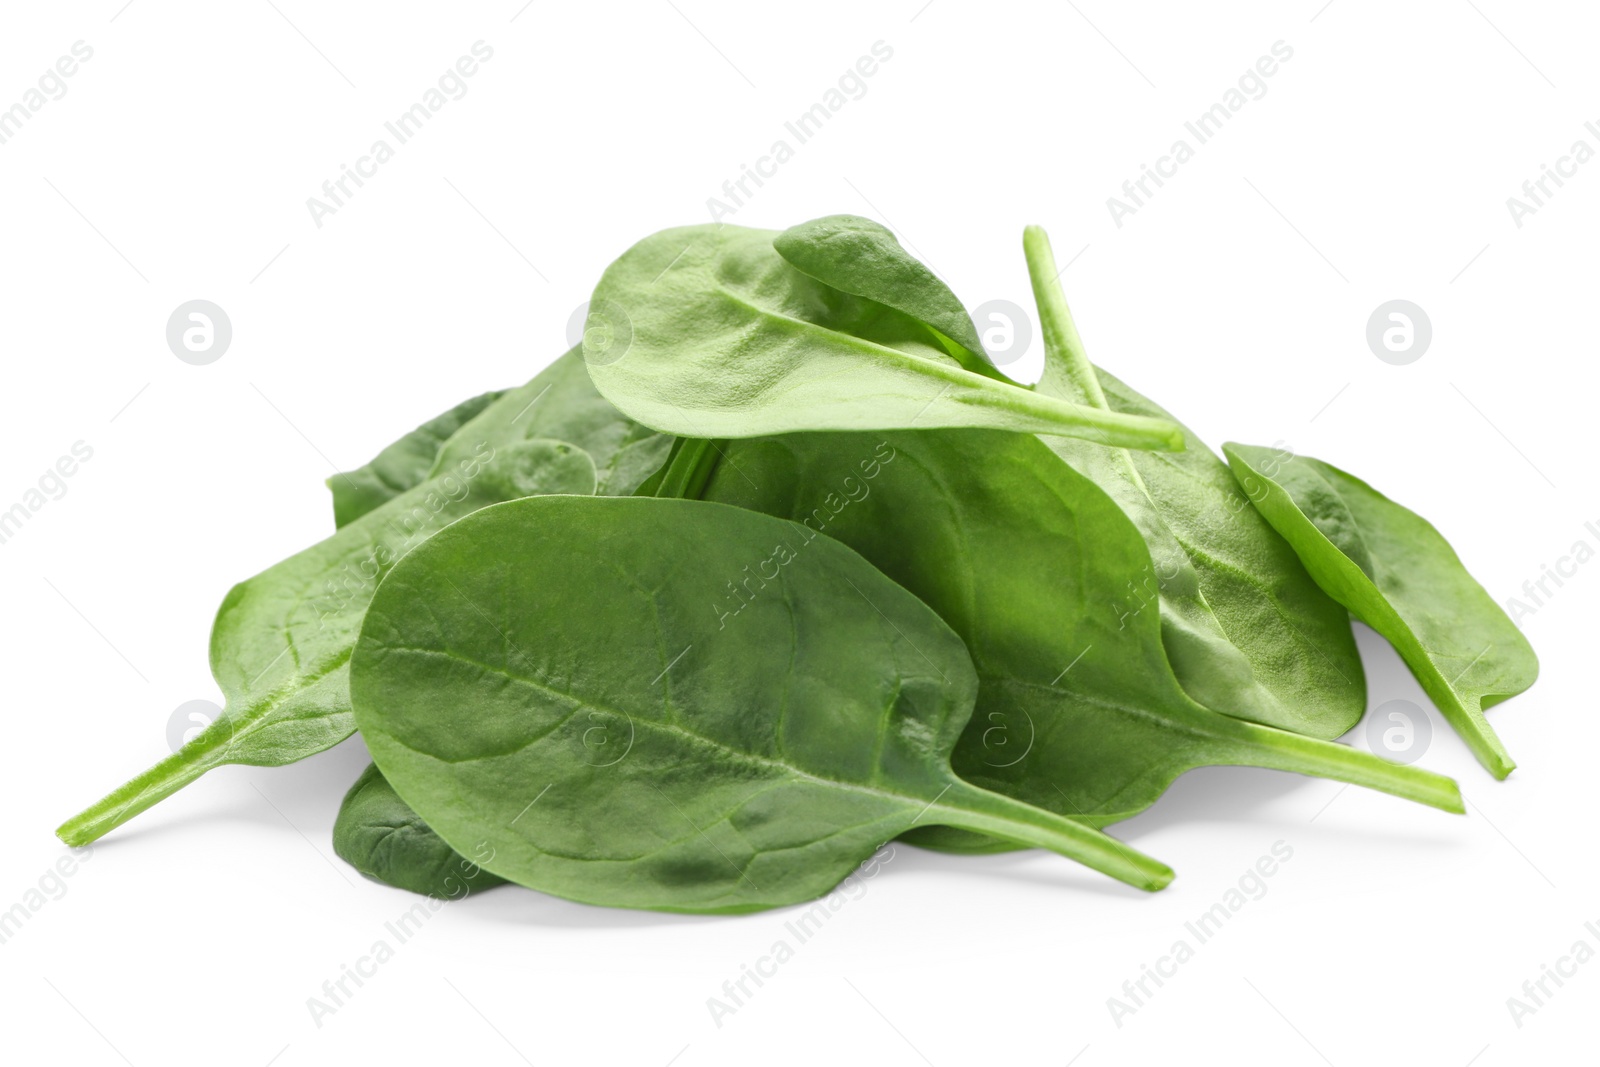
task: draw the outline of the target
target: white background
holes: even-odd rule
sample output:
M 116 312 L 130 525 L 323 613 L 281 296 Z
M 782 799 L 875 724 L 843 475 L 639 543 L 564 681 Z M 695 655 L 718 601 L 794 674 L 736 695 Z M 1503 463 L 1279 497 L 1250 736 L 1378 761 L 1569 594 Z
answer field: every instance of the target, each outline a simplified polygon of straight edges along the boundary
M 852 3 L 344 4 L 99 0 L 8 11 L 0 41 L 0 107 L 16 102 L 79 39 L 94 56 L 0 151 L 5 380 L 0 510 L 81 439 L 95 454 L 0 552 L 6 687 L 0 910 L 22 900 L 66 851 L 50 834 L 60 820 L 165 753 L 168 715 L 185 700 L 217 697 L 205 661 L 210 617 L 226 588 L 332 529 L 324 478 L 466 395 L 523 382 L 566 347 L 567 322 L 609 260 L 654 229 L 706 220 L 707 203 L 881 39 L 893 59 L 729 221 L 772 228 L 843 211 L 886 222 L 969 303 L 1004 297 L 1031 308 L 1019 238 L 1026 222 L 1049 227 L 1091 357 L 1172 409 L 1209 441 L 1284 442 L 1355 471 L 1436 522 L 1497 600 L 1512 596 L 1600 522 L 1593 472 L 1595 242 L 1600 162 L 1585 167 L 1519 229 L 1505 203 L 1600 118 L 1592 8 L 1488 1 L 1180 4 Z M 366 761 L 357 741 L 288 769 L 224 768 L 108 837 L 0 952 L 0 1038 L 7 1061 L 146 1065 L 389 1062 L 696 1064 L 849 1062 L 1492 1064 L 1593 1062 L 1600 963 L 1586 965 L 1518 1028 L 1505 1002 L 1598 923 L 1592 669 L 1600 564 L 1588 564 L 1522 625 L 1543 659 L 1540 683 L 1491 715 L 1520 769 L 1497 785 L 1436 717 L 1424 766 L 1459 777 L 1471 808 L 1464 818 L 1326 782 L 1231 768 L 1192 773 L 1119 834 L 1179 870 L 1171 889 L 1149 897 L 1040 852 L 972 860 L 899 849 L 886 869 L 734 1015 L 714 1025 L 705 1002 L 782 936 L 786 913 L 696 919 L 588 908 L 509 888 L 445 908 L 337 1013 L 315 1026 L 305 1002 L 371 946 L 415 898 L 366 882 L 332 856 L 328 835 L 340 796 Z M 427 127 L 319 229 L 305 205 L 480 38 L 495 54 Z M 1152 200 L 1117 228 L 1105 203 L 1281 39 L 1294 57 Z M 1119 1028 L 1106 1005 L 1279 840 L 1294 855 L 1214 940 Z M 193 298 L 215 300 L 232 317 L 233 346 L 211 366 L 182 364 L 165 346 L 166 317 Z M 1372 309 L 1395 297 L 1418 302 L 1433 320 L 1432 347 L 1408 367 L 1379 362 L 1363 336 Z M 1372 704 L 1424 697 L 1384 644 L 1363 632 Z

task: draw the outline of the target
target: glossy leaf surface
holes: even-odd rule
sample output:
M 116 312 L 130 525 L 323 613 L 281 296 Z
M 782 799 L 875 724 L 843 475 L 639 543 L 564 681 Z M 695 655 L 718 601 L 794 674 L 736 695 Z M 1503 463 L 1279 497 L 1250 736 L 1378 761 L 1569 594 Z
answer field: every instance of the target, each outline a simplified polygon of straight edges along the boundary
M 952 824 L 1054 849 L 1147 889 L 1164 885 L 1171 871 L 1093 829 L 961 782 L 949 768 L 949 752 L 970 715 L 977 682 L 960 639 L 930 610 L 847 548 L 824 537 L 803 542 L 803 527 L 756 513 L 695 500 L 545 497 L 490 507 L 446 529 L 399 563 L 373 599 L 354 658 L 351 688 L 360 729 L 386 779 L 444 840 L 467 852 L 484 843 L 495 855 L 486 868 L 529 887 L 588 903 L 689 912 L 742 912 L 803 901 L 827 892 L 886 840 L 918 824 Z M 766 588 L 733 619 L 715 610 L 721 582 L 747 562 L 772 575 Z
M 962 433 L 804 434 L 730 443 L 727 461 L 715 469 L 706 497 L 798 520 L 821 542 L 824 534 L 847 544 L 935 610 L 966 642 L 980 681 L 976 710 L 956 750 L 953 766 L 967 781 L 1100 827 L 1148 808 L 1184 770 L 1215 764 L 1244 764 L 1312 774 L 1364 785 L 1453 811 L 1461 811 L 1459 793 L 1451 780 L 1338 745 L 1255 724 L 1199 706 L 1180 687 L 1167 660 L 1156 610 L 1128 614 L 1122 607 L 1129 579 L 1147 572 L 1151 559 L 1137 528 L 1111 499 L 1032 436 L 970 430 Z M 732 625 L 765 594 L 761 572 L 736 574 L 719 602 Z M 940 827 L 915 831 L 913 841 L 962 850 L 1015 847 Z

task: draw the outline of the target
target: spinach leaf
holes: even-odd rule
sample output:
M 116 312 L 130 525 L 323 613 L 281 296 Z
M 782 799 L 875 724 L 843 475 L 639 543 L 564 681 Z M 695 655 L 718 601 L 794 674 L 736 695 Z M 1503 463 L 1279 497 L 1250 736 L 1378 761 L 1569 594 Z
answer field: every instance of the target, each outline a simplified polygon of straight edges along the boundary
M 432 477 L 346 526 L 323 541 L 233 587 L 222 602 L 211 634 L 211 667 L 226 700 L 225 712 L 181 749 L 65 823 L 56 832 L 72 846 L 91 842 L 221 764 L 232 763 L 268 766 L 287 764 L 332 747 L 355 731 L 349 707 L 348 663 L 360 624 L 375 587 L 400 557 L 450 522 L 492 503 L 543 493 L 591 493 L 595 485 L 595 467 L 588 454 L 566 442 L 534 439 L 495 447 L 486 442 Z
M 440 450 L 446 440 L 503 394 L 504 390 L 485 393 L 465 401 L 414 429 L 381 451 L 363 467 L 331 476 L 326 483 L 333 496 L 336 526 L 343 526 L 426 479 L 433 468 Z
M 1055 850 L 1145 889 L 1166 885 L 1171 871 L 1095 830 L 964 783 L 950 770 L 948 755 L 970 713 L 977 682 L 962 642 L 933 612 L 845 547 L 788 522 L 736 508 L 683 499 L 543 497 L 488 507 L 436 535 L 400 562 L 374 596 L 351 664 L 356 719 L 378 765 L 401 797 L 455 848 L 493 850 L 485 868 L 532 888 L 588 903 L 688 912 L 744 912 L 799 902 L 827 892 L 886 840 L 920 823 L 953 825 Z M 768 577 L 762 592 L 732 619 L 714 609 L 722 579 L 746 561 Z
M 664 231 L 638 243 L 607 269 L 591 300 L 591 320 L 605 324 L 585 334 L 585 351 L 595 386 L 626 415 L 664 432 L 699 438 L 733 438 L 803 430 L 986 426 L 1020 431 L 1084 436 L 1127 447 L 1177 449 L 1182 436 L 1171 423 L 1076 406 L 967 370 L 950 356 L 940 330 L 890 306 L 825 285 L 792 266 L 773 247 L 774 232 L 706 224 Z M 907 306 L 917 306 L 921 298 L 907 293 Z
M 1488 593 L 1470 575 L 1448 543 L 1430 523 L 1353 476 L 1325 462 L 1272 449 L 1230 443 L 1223 446 L 1243 489 L 1258 509 L 1294 547 L 1317 583 L 1357 617 L 1391 642 L 1445 718 L 1494 777 L 1504 779 L 1516 765 L 1482 714 L 1486 709 L 1531 687 L 1538 674 L 1538 660 L 1527 640 Z
M 366 877 L 380 883 L 443 899 L 460 899 L 471 893 L 505 884 L 506 880 L 481 868 L 480 861 L 490 858 L 487 853 L 476 853 L 476 861 L 462 856 L 442 840 L 400 799 L 375 765 L 370 763 L 344 798 L 334 826 L 333 841 L 335 852 Z
M 577 346 L 562 355 L 534 379 L 518 389 L 492 392 L 465 401 L 389 445 L 364 467 L 332 476 L 327 482 L 334 495 L 336 524 L 340 527 L 454 463 L 469 459 L 482 442 L 497 445 L 538 437 L 567 441 L 590 453 L 599 473 L 598 493 L 627 496 L 662 466 L 674 438 L 654 432 L 626 418 L 599 395 L 589 378 Z
M 1334 778 L 1459 812 L 1460 794 L 1450 779 L 1396 764 L 1344 746 L 1240 720 L 1196 704 L 1180 687 L 1168 662 L 1156 611 L 1126 612 L 1126 585 L 1149 571 L 1151 557 L 1135 525 L 1106 494 L 1059 459 L 1036 437 L 971 429 L 960 433 L 804 434 L 729 442 L 728 463 L 714 470 L 705 497 L 800 521 L 817 544 L 833 537 L 845 543 L 934 610 L 966 643 L 980 682 L 976 710 L 953 755 L 953 768 L 966 781 L 1098 827 L 1127 818 L 1151 805 L 1179 774 L 1196 767 L 1219 764 L 1252 765 Z M 719 604 L 731 630 L 752 607 L 773 596 L 760 569 L 735 574 Z M 910 836 L 918 843 L 968 852 L 1016 847 L 946 827 L 928 827 Z
M 579 348 L 573 347 L 525 385 L 508 391 L 442 445 L 430 474 L 437 474 L 469 459 L 482 440 L 497 445 L 532 438 L 548 438 L 568 442 L 587 452 L 594 460 L 598 477 L 596 493 L 603 495 L 629 495 L 664 463 L 673 440 L 672 435 L 660 434 L 626 417 L 599 394 L 590 378 Z
M 888 229 L 866 218 L 839 214 L 802 223 L 775 236 L 772 247 L 792 266 L 826 285 L 895 309 L 936 330 L 946 352 L 969 371 L 1009 382 L 988 357 L 971 318 L 955 294 L 921 262 L 908 254 Z
M 1366 705 L 1365 677 L 1346 610 L 1318 588 L 1288 543 L 1252 508 L 1224 462 L 1182 424 L 1186 449 L 1168 455 L 1108 448 L 1062 437 L 1042 438 L 1055 453 L 1111 496 L 1138 528 L 1151 555 L 1150 569 L 1134 578 L 1121 598 L 1124 612 L 1159 611 L 1166 655 L 1184 691 L 1197 703 L 1228 715 L 1316 737 L 1336 739 L 1360 720 Z M 1045 367 L 1038 390 L 1080 404 L 1178 422 L 1167 412 L 1089 361 L 1060 287 L 1048 238 L 1039 227 L 1029 227 L 1023 238 L 1045 345 Z

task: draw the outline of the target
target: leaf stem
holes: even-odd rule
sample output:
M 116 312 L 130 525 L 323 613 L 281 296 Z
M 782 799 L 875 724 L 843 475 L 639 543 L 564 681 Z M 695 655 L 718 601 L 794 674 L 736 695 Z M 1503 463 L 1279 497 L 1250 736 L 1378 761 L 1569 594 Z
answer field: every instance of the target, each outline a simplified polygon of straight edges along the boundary
M 1030 225 L 1024 229 L 1023 244 L 1046 352 L 1045 375 L 1053 375 L 1059 372 L 1071 386 L 1070 395 L 1076 396 L 1084 405 L 1105 409 L 1108 405 L 1097 375 L 1089 360 L 1059 282 L 1059 273 L 1047 233 L 1040 226 Z
M 1099 830 L 1011 798 L 960 781 L 941 796 L 924 819 L 1052 851 L 1083 864 L 1137 888 L 1152 892 L 1163 888 L 1173 880 L 1174 872 L 1166 865 Z
M 1085 438 L 1103 445 L 1154 451 L 1183 451 L 1186 447 L 1182 430 L 1170 420 L 1121 413 L 1068 402 L 1022 388 L 979 378 L 983 384 L 944 398 L 944 402 L 1005 411 L 1032 417 L 1033 424 L 1020 429 L 1039 434 Z
M 1219 715 L 1210 730 L 1222 741 L 1231 758 L 1240 765 L 1256 766 L 1327 778 L 1366 787 L 1454 813 L 1465 811 L 1458 785 L 1453 779 L 1415 767 L 1395 763 L 1350 747 Z
M 680 438 L 681 448 L 675 451 L 654 495 L 661 498 L 700 499 L 722 454 L 718 441 L 700 438 Z
M 82 846 L 90 843 L 180 790 L 226 760 L 225 755 L 233 740 L 232 723 L 220 718 L 209 727 L 176 752 L 125 783 L 57 828 L 56 835 L 69 846 Z

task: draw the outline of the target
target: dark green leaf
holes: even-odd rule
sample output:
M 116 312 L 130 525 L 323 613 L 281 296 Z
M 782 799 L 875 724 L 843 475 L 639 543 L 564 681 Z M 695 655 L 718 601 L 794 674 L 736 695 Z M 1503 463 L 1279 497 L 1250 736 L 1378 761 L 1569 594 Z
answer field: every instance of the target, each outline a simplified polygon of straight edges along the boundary
M 398 796 L 373 763 L 369 765 L 344 798 L 332 833 L 335 852 L 367 878 L 388 885 L 443 899 L 458 899 L 505 883 L 505 879 L 482 869 L 481 862 L 491 857 L 485 852 L 470 860 L 447 845 Z
M 954 754 L 953 767 L 967 781 L 1099 827 L 1126 818 L 1148 807 L 1185 770 L 1213 764 L 1243 764 L 1314 774 L 1375 788 L 1453 811 L 1462 810 L 1455 782 L 1345 747 L 1244 721 L 1204 708 L 1185 695 L 1167 662 L 1157 611 L 1126 612 L 1127 585 L 1150 569 L 1150 556 L 1135 526 L 1110 498 L 1031 436 L 974 430 L 873 435 L 805 434 L 731 442 L 705 497 L 794 519 L 853 548 L 933 609 L 964 639 L 981 680 L 976 711 Z M 966 850 L 1008 847 L 943 827 L 918 830 L 912 840 Z M 759 588 L 763 574 L 736 574 L 721 603 L 738 618 L 751 581 Z
M 1114 449 L 1061 437 L 1042 438 L 1049 448 L 1111 496 L 1138 528 L 1151 555 L 1150 570 L 1134 579 L 1121 601 L 1124 612 L 1159 611 L 1166 655 L 1180 684 L 1194 701 L 1221 713 L 1324 739 L 1339 737 L 1360 720 L 1366 705 L 1365 677 L 1346 610 L 1320 590 L 1287 542 L 1252 508 L 1227 467 L 1198 437 L 1179 424 L 1187 442 L 1183 452 L 1160 454 Z M 1058 282 L 1054 259 L 1043 231 L 1031 226 L 1024 237 L 1045 345 L 1045 368 L 1038 391 L 1073 402 L 1178 422 L 1166 411 L 1088 361 Z
M 400 562 L 373 599 L 352 664 L 352 694 L 361 731 L 386 779 L 444 840 L 468 852 L 484 844 L 495 854 L 485 868 L 530 887 L 589 903 L 689 912 L 741 912 L 799 902 L 827 892 L 886 840 L 919 823 L 956 825 L 1054 849 L 1147 889 L 1163 886 L 1171 872 L 1095 830 L 965 784 L 951 772 L 947 757 L 971 710 L 976 683 L 963 643 L 930 610 L 846 548 L 791 523 L 739 509 L 684 499 L 546 497 L 490 507 L 446 529 Z M 718 607 L 723 585 L 746 563 L 765 575 L 762 588 L 732 616 Z

